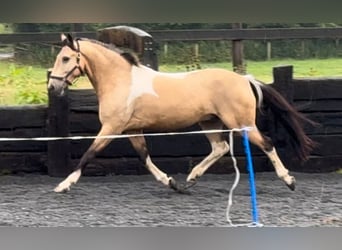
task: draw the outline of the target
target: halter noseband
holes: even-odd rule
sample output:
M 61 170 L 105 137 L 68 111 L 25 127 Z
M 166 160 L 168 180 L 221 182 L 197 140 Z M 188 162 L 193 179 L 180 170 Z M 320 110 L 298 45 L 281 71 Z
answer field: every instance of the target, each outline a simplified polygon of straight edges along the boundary
M 77 64 L 64 76 L 57 76 L 50 74 L 49 73 L 49 78 L 54 79 L 60 80 L 67 83 L 69 86 L 72 85 L 72 82 L 69 81 L 68 78 L 77 68 L 80 71 L 81 75 L 84 75 L 84 73 L 79 63 L 80 63 L 80 57 L 81 55 L 79 43 L 77 39 L 75 40 L 77 45 L 76 51 L 77 53 L 76 62 Z

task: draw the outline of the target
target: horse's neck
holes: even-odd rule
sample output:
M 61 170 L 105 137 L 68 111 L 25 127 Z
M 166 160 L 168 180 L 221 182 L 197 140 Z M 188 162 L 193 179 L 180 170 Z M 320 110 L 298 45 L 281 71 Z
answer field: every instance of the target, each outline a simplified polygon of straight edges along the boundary
M 96 91 L 99 94 L 106 92 L 109 87 L 112 88 L 117 84 L 120 84 L 120 79 L 119 79 L 122 75 L 126 75 L 124 71 L 129 72 L 131 67 L 125 60 L 122 56 L 115 52 L 102 47 L 102 46 L 95 44 L 86 44 L 89 46 L 81 46 L 82 52 L 86 58 L 86 71 L 88 78 Z

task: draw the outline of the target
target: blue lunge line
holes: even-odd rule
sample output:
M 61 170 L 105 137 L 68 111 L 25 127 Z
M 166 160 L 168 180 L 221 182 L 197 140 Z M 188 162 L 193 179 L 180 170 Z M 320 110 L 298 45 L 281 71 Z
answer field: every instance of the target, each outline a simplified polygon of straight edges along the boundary
M 252 219 L 254 224 L 257 225 L 259 224 L 258 219 L 257 199 L 256 198 L 256 191 L 254 179 L 254 173 L 252 159 L 249 143 L 248 136 L 248 132 L 247 130 L 243 130 L 243 142 L 247 159 L 247 169 L 249 173 L 250 192 L 251 194 L 252 214 Z

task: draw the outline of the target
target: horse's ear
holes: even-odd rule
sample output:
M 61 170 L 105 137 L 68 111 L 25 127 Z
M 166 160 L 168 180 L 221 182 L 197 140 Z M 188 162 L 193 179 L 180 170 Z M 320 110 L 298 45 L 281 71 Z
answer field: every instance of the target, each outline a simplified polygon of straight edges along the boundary
M 68 40 L 67 36 L 63 33 L 61 35 L 61 41 L 63 46 L 67 45 L 68 44 Z
M 67 38 L 65 34 L 63 33 L 61 33 L 61 40 L 63 43 L 66 39 L 67 41 Z
M 63 46 L 68 46 L 72 49 L 75 50 L 74 42 L 72 37 L 71 34 L 64 35 L 66 34 L 62 33 L 61 35 L 61 39 Z
M 69 41 L 71 43 L 73 43 L 73 38 L 69 32 L 67 35 L 68 42 Z

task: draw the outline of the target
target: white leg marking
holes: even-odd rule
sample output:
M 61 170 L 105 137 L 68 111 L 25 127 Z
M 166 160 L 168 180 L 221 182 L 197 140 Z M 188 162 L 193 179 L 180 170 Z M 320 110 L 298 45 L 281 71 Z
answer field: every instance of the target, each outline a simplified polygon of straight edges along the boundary
M 169 182 L 171 178 L 169 177 L 156 166 L 152 161 L 149 155 L 146 159 L 146 166 L 148 169 L 153 175 L 156 179 L 156 180 L 161 182 L 162 183 L 167 186 L 169 185 Z
M 224 141 L 225 142 L 215 142 L 211 143 L 212 149 L 212 151 L 206 158 L 193 168 L 187 179 L 188 182 L 197 178 L 198 177 L 202 176 L 206 170 L 220 158 L 224 155 L 229 151 L 229 147 L 228 143 Z
M 73 184 L 76 184 L 79 179 L 81 175 L 81 170 L 79 169 L 73 172 L 63 181 L 53 190 L 56 192 L 65 192 L 70 190 L 70 186 Z
M 270 152 L 265 151 L 266 154 L 269 158 L 275 169 L 277 176 L 285 182 L 286 184 L 291 185 L 294 181 L 294 177 L 289 175 L 288 173 L 289 171 L 285 167 L 281 161 L 274 147 Z

